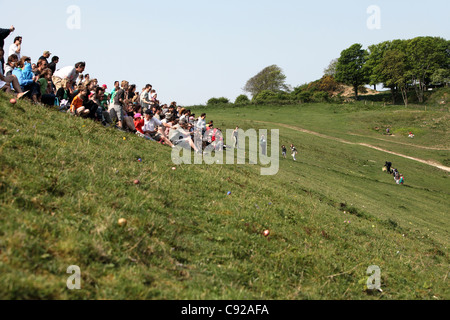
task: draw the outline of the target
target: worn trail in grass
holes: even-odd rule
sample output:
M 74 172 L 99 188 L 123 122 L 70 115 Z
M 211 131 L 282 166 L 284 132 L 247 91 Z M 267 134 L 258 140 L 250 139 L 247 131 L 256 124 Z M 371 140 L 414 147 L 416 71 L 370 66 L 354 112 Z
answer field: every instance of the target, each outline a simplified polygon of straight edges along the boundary
M 399 153 L 387 150 L 365 143 L 358 143 L 352 142 L 338 138 L 332 137 L 322 134 L 308 130 L 293 126 L 278 123 L 274 123 L 258 121 L 260 123 L 264 123 L 291 129 L 305 133 L 315 135 L 322 138 L 336 141 L 341 143 L 348 144 L 357 145 L 373 149 L 386 153 L 398 156 L 407 159 L 420 162 L 437 168 L 445 171 L 450 172 L 450 168 L 437 163 L 433 161 L 428 161 L 409 156 L 400 154 Z M 414 148 L 418 147 L 423 148 L 430 150 L 443 150 L 434 148 L 418 146 L 411 146 Z

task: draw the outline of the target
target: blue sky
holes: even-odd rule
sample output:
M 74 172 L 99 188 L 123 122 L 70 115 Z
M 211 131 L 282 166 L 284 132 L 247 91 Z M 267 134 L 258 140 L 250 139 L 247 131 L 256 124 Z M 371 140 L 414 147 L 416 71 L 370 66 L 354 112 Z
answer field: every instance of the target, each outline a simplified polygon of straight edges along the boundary
M 341 51 L 356 43 L 361 43 L 364 47 L 388 40 L 413 38 L 419 36 L 438 36 L 450 40 L 450 0 L 416 1 L 397 0 L 383 1 L 379 0 L 317 1 L 283 0 L 277 1 L 255 0 L 223 0 L 109 1 L 88 1 L 84 0 L 60 1 L 22 1 L 20 5 L 9 5 L 7 1 L 0 0 L 2 16 L 1 27 L 8 28 L 13 24 L 17 30 L 5 42 L 6 50 L 16 35 L 24 36 L 22 53 L 37 60 L 45 49 L 60 57 L 59 68 L 81 61 L 87 61 L 86 72 L 99 79 L 101 84 L 105 83 L 111 88 L 114 80 L 127 80 L 137 85 L 139 92 L 146 83 L 151 83 L 157 91 L 161 102 L 177 101 L 180 105 L 204 104 L 211 97 L 226 97 L 232 101 L 241 93 L 246 82 L 265 67 L 275 64 L 282 68 L 287 77 L 287 83 L 294 87 L 321 78 L 324 70 L 332 59 L 339 57 Z M 380 6 L 381 14 L 381 30 L 369 30 L 366 23 L 370 16 L 366 9 L 372 5 Z M 67 20 L 72 16 L 66 12 L 70 5 L 78 6 L 80 10 L 80 29 L 70 30 L 67 26 Z

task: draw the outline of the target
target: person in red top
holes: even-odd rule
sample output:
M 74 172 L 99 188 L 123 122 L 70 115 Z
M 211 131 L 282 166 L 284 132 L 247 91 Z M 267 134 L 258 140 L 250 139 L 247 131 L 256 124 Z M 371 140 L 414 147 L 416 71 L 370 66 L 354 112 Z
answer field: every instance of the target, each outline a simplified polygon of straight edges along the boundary
M 137 131 L 138 132 L 142 134 L 144 134 L 143 130 L 142 129 L 145 124 L 145 120 L 143 119 L 142 115 L 138 113 L 134 117 L 134 124 Z

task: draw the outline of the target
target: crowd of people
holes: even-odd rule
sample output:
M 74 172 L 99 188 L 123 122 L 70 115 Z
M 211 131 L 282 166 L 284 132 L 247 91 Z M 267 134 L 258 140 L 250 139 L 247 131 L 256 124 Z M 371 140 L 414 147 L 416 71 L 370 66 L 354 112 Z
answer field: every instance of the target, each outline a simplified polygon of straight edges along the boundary
M 107 127 L 113 127 L 123 131 L 132 132 L 145 139 L 159 142 L 170 147 L 180 146 L 200 153 L 208 146 L 212 146 L 214 150 L 222 150 L 226 148 L 220 127 L 215 129 L 213 120 L 207 123 L 206 114 L 202 114 L 198 117 L 189 110 L 178 105 L 175 101 L 168 104 L 161 103 L 155 90 L 151 84 L 147 84 L 141 91 L 137 93 L 137 86 L 126 81 L 116 81 L 110 93 L 106 84 L 100 85 L 98 79 L 94 78 L 89 74 L 84 74 L 86 67 L 86 62 L 79 62 L 72 66 L 66 66 L 58 69 L 59 57 L 54 55 L 49 51 L 44 51 L 41 57 L 34 64 L 31 58 L 22 53 L 22 37 L 17 35 L 9 48 L 7 57 L 5 62 L 4 40 L 15 30 L 13 26 L 9 29 L 0 29 L 0 55 L 1 59 L 0 90 L 10 93 L 13 89 L 19 99 L 28 98 L 35 104 L 55 107 L 74 116 L 92 119 Z M 263 155 L 267 155 L 267 138 L 263 135 L 260 140 L 260 145 Z M 234 148 L 238 148 L 239 126 L 233 134 L 234 142 Z M 297 149 L 291 144 L 292 158 L 296 161 Z M 287 147 L 283 146 L 283 155 L 286 159 Z
M 0 29 L 0 54 L 1 60 L 0 89 L 9 93 L 13 91 L 17 94 L 18 99 L 29 98 L 33 103 L 42 105 L 55 106 L 62 112 L 67 112 L 72 115 L 91 119 L 100 123 L 105 126 L 111 126 L 121 130 L 131 132 L 149 140 L 154 140 L 170 147 L 177 145 L 189 148 L 199 152 L 207 145 L 213 145 L 215 149 L 224 148 L 223 139 L 219 128 L 215 128 L 213 121 L 206 123 L 206 114 L 202 114 L 198 117 L 189 110 L 178 106 L 175 101 L 168 104 L 160 103 L 156 90 L 148 83 L 139 93 L 136 86 L 127 81 L 115 82 L 111 92 L 107 92 L 108 86 L 99 84 L 98 80 L 85 73 L 86 62 L 79 62 L 72 66 L 68 66 L 58 69 L 59 57 L 53 56 L 50 61 L 51 52 L 47 51 L 34 63 L 31 58 L 22 53 L 22 37 L 17 36 L 10 47 L 5 61 L 4 41 L 15 30 L 13 26 L 9 29 Z M 201 141 L 201 145 L 194 144 L 194 141 Z M 197 134 L 202 139 L 195 139 Z

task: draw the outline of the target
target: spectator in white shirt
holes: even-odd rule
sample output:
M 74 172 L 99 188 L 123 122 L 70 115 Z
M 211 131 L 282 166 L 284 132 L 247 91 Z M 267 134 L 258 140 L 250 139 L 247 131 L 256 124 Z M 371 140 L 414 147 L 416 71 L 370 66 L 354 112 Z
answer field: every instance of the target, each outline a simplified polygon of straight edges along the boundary
M 19 36 L 14 39 L 14 43 L 9 47 L 9 52 L 8 57 L 14 54 L 16 54 L 19 60 L 21 59 L 21 52 L 22 38 L 23 37 Z
M 204 112 L 199 118 L 196 126 L 198 127 L 196 128 L 202 131 L 202 134 L 203 136 L 206 130 L 206 115 Z
M 153 117 L 153 113 L 149 110 L 148 109 L 145 113 L 145 123 L 142 129 L 145 135 L 148 136 L 154 140 L 159 142 L 161 141 L 165 143 L 171 147 L 175 147 L 174 146 L 170 140 L 159 132 L 158 131 L 158 126 L 172 127 L 168 124 L 164 124 L 159 120 Z
M 71 66 L 65 67 L 56 71 L 53 76 L 52 79 L 55 86 L 57 90 L 62 87 L 62 80 L 66 80 L 70 82 L 72 86 L 76 81 L 81 73 L 83 73 L 86 65 L 85 62 L 80 62 L 75 65 L 75 67 Z

